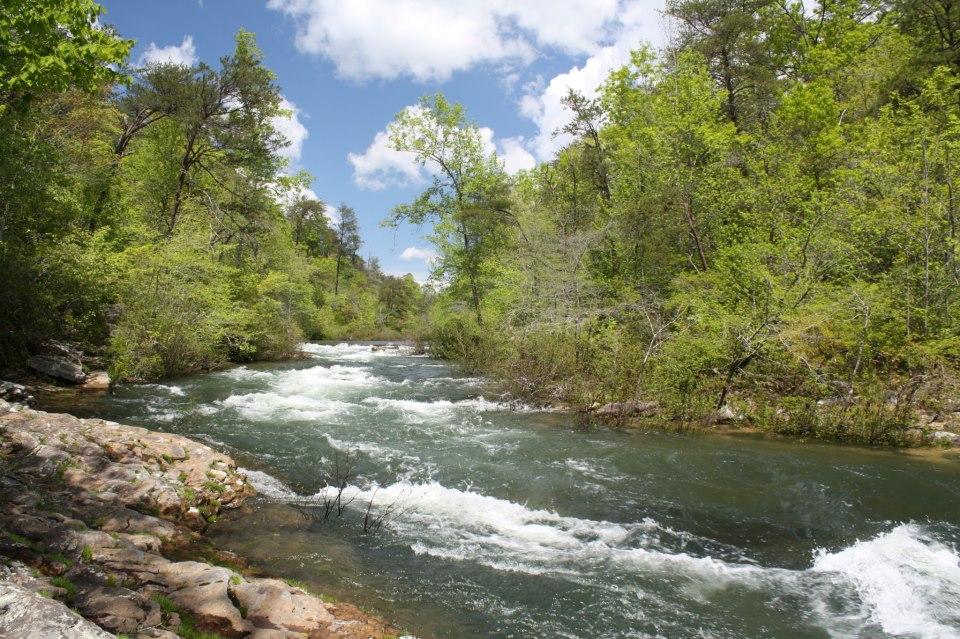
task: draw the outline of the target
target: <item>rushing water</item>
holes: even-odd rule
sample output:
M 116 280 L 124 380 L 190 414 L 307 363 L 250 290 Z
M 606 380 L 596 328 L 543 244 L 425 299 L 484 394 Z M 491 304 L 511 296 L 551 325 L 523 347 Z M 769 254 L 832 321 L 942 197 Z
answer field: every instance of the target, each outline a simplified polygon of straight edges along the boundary
M 307 345 L 314 359 L 286 364 L 243 367 L 163 385 L 127 387 L 82 408 L 82 412 L 196 437 L 232 455 L 246 467 L 261 496 L 210 529 L 216 543 L 238 551 L 269 572 L 295 577 L 329 593 L 358 601 L 422 637 L 601 637 L 734 638 L 877 637 L 960 638 L 960 463 L 953 457 L 921 459 L 891 452 L 749 439 L 575 428 L 571 417 L 497 402 L 485 381 L 461 376 L 445 364 L 398 349 L 373 350 L 369 344 Z M 322 499 L 321 470 L 337 456 L 355 455 L 359 475 L 345 491 L 352 502 L 342 517 L 325 522 L 306 517 Z M 371 499 L 374 514 L 392 506 L 387 523 L 377 534 L 363 534 L 360 521 Z

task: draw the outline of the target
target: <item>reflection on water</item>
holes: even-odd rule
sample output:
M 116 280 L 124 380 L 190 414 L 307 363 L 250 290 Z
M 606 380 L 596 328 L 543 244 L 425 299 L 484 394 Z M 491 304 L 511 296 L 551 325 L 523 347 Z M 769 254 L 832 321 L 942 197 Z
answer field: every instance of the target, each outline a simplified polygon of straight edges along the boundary
M 907 637 L 960 638 L 960 470 L 955 460 L 927 461 L 861 449 L 660 433 L 626 433 L 603 429 L 575 430 L 570 417 L 505 402 L 485 380 L 460 376 L 448 366 L 402 349 L 361 344 L 313 345 L 311 361 L 243 367 L 166 384 L 126 387 L 74 410 L 196 437 L 233 455 L 248 471 L 261 496 L 219 522 L 209 533 L 219 545 L 241 552 L 268 571 L 298 579 L 377 610 L 424 637 Z M 352 502 L 343 518 L 324 522 L 306 516 L 323 498 L 322 469 L 335 455 L 356 455 L 358 475 L 344 493 Z M 369 504 L 373 513 L 392 508 L 389 524 L 377 534 L 363 534 L 359 521 Z

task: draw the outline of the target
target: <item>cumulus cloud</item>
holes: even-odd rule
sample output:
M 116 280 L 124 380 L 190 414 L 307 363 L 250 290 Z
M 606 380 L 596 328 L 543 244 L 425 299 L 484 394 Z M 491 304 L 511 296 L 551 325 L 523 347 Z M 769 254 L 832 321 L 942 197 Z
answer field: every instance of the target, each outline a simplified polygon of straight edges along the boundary
M 401 251 L 400 258 L 405 261 L 422 261 L 426 263 L 433 262 L 436 258 L 436 253 L 432 250 L 414 246 L 410 246 Z
M 140 58 L 138 62 L 142 65 L 164 63 L 177 64 L 185 66 L 191 66 L 196 63 L 198 59 L 192 35 L 185 35 L 180 45 L 157 46 L 155 42 L 150 42 L 146 50 Z
M 609 38 L 625 0 L 460 0 L 454 3 L 447 0 L 269 0 L 268 6 L 289 16 L 296 27 L 295 44 L 299 50 L 332 60 L 340 76 L 358 79 L 409 77 L 422 81 L 447 79 L 452 73 L 485 63 L 507 61 L 528 62 L 536 56 L 538 48 L 547 47 L 574 54 L 589 53 Z
M 353 167 L 353 176 L 355 184 L 363 189 L 380 190 L 390 187 L 403 187 L 422 184 L 430 178 L 432 166 L 424 166 L 417 162 L 415 154 L 405 151 L 398 151 L 392 148 L 390 141 L 390 124 L 375 134 L 372 142 L 363 153 L 348 153 L 348 160 Z M 504 169 L 512 175 L 520 170 L 532 168 L 536 162 L 534 157 L 526 147 L 528 143 L 522 136 L 501 139 L 497 139 L 493 130 L 487 126 L 478 129 L 485 155 L 496 153 L 504 165 Z M 418 110 L 420 106 L 408 106 L 407 110 Z
M 629 62 L 630 52 L 646 42 L 655 45 L 661 44 L 663 36 L 657 2 L 639 1 L 624 3 L 623 10 L 618 19 L 612 41 L 595 49 L 582 64 L 573 66 L 567 71 L 552 78 L 543 86 L 531 85 L 520 102 L 520 112 L 536 124 L 538 132 L 529 145 L 539 160 L 550 160 L 560 148 L 570 141 L 566 135 L 554 136 L 555 132 L 569 121 L 571 115 L 561 101 L 571 87 L 589 97 L 595 97 L 598 89 L 610 72 Z
M 392 186 L 407 186 L 425 181 L 426 174 L 412 152 L 397 151 L 390 146 L 389 133 L 386 129 L 376 133 L 373 140 L 363 153 L 348 153 L 348 160 L 353 167 L 354 180 L 358 187 L 373 190 L 379 190 Z
M 526 147 L 526 139 L 522 136 L 511 137 L 500 140 L 498 152 L 504 164 L 504 169 L 510 174 L 514 174 L 522 170 L 528 170 L 533 168 L 536 164 L 536 159 Z
M 281 150 L 280 154 L 292 163 L 298 162 L 301 156 L 304 142 L 309 136 L 309 131 L 299 119 L 301 112 L 297 106 L 286 98 L 282 97 L 280 106 L 290 114 L 286 116 L 276 116 L 271 119 L 274 128 L 290 142 L 289 146 Z

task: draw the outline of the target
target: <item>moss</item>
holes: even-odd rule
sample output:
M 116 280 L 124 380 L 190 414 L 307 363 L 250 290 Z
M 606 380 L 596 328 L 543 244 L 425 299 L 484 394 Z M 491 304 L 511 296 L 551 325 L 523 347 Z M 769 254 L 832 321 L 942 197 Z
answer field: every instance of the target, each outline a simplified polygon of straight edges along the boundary
M 241 583 L 242 579 L 239 575 L 235 574 L 232 574 L 229 580 L 230 584 L 234 585 L 238 585 Z
M 178 481 L 182 483 L 186 483 L 188 476 L 186 472 L 182 471 L 181 471 L 178 476 Z

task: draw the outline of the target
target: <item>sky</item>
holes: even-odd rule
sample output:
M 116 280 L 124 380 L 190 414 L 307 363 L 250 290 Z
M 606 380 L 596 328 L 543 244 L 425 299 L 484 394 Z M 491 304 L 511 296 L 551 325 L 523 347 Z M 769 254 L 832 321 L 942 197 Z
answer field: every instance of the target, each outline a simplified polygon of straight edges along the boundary
M 430 229 L 407 225 L 394 229 L 380 226 L 395 205 L 410 200 L 425 186 L 428 174 L 407 155 L 389 149 L 386 127 L 398 112 L 417 103 L 420 97 L 439 92 L 462 105 L 511 174 L 552 158 L 565 141 L 552 134 L 568 120 L 560 101 L 569 86 L 591 95 L 609 72 L 627 62 L 630 51 L 647 42 L 657 48 L 666 42 L 668 25 L 660 13 L 664 0 L 166 0 L 99 0 L 106 9 L 101 21 L 115 25 L 125 37 L 134 39 L 133 62 L 172 61 L 190 64 L 200 60 L 215 66 L 220 57 L 232 51 L 234 34 L 242 27 L 254 33 L 292 115 L 275 123 L 292 143 L 285 151 L 293 170 L 305 169 L 315 178 L 311 191 L 333 209 L 343 201 L 357 210 L 364 242 L 361 255 L 378 257 L 384 272 L 400 275 L 411 272 L 420 281 L 426 280 L 433 251 L 425 238 Z

